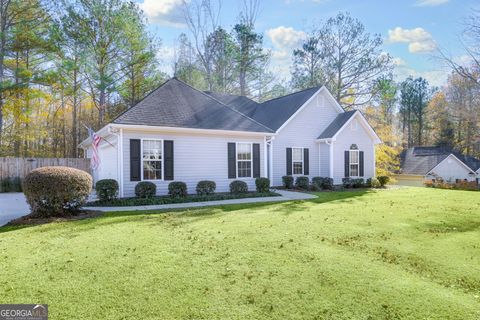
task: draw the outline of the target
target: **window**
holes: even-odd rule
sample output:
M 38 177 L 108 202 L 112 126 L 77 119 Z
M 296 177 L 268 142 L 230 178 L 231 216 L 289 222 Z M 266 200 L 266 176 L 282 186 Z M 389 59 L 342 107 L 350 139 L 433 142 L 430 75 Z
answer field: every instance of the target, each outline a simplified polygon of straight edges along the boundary
M 236 149 L 237 155 L 237 177 L 241 178 L 248 177 L 252 176 L 252 143 L 237 143 Z
M 304 151 L 303 153 L 303 148 L 292 148 L 292 164 L 293 168 L 292 171 L 293 175 L 302 175 L 303 173 L 304 161 L 303 157 Z
M 162 157 L 163 151 L 162 144 L 162 140 L 142 140 L 142 172 L 143 176 L 142 180 L 162 180 Z
M 349 154 L 350 172 L 350 176 L 356 177 L 359 176 L 359 150 L 350 150 Z

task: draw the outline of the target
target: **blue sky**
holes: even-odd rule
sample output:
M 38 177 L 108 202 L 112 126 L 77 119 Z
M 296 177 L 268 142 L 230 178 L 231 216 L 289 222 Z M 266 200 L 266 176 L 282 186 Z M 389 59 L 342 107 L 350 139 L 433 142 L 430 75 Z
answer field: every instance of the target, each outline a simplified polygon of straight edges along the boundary
M 409 75 L 425 77 L 433 85 L 440 86 L 446 81 L 447 69 L 435 56 L 437 48 L 442 48 L 447 51 L 458 61 L 465 61 L 465 53 L 462 49 L 459 37 L 463 28 L 462 24 L 472 8 L 480 8 L 478 1 L 470 0 L 400 0 L 396 1 L 326 0 L 260 0 L 260 11 L 256 25 L 257 31 L 263 33 L 265 46 L 272 51 L 271 69 L 281 78 L 289 79 L 289 67 L 291 63 L 291 52 L 301 41 L 302 37 L 315 25 L 341 12 L 348 12 L 363 23 L 368 33 L 380 33 L 384 41 L 383 49 L 393 57 L 396 64 L 395 73 L 399 81 Z M 162 48 L 159 53 L 162 60 L 162 69 L 170 73 L 174 52 L 175 40 L 181 32 L 189 33 L 183 22 L 182 9 L 182 0 L 138 0 L 149 21 L 151 31 L 162 40 Z M 232 26 L 240 10 L 241 0 L 222 0 L 221 24 L 228 29 Z

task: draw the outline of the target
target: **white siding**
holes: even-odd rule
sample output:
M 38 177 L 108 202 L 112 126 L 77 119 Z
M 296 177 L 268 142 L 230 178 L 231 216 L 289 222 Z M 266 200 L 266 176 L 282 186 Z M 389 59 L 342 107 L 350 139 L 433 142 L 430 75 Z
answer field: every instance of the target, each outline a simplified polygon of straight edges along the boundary
M 229 183 L 236 179 L 228 179 L 228 166 L 227 147 L 229 142 L 251 142 L 260 144 L 260 175 L 264 177 L 264 137 L 219 136 L 219 135 L 166 133 L 149 131 L 131 131 L 124 129 L 123 134 L 124 197 L 134 196 L 134 189 L 138 181 L 130 181 L 130 139 L 161 139 L 174 141 L 174 181 L 182 181 L 186 183 L 188 188 L 188 193 L 195 193 L 196 184 L 201 180 L 211 180 L 216 182 L 217 186 L 216 192 L 224 192 L 229 191 Z M 157 186 L 157 195 L 164 195 L 168 193 L 168 184 L 172 181 L 153 181 Z M 248 184 L 250 190 L 255 190 L 255 178 L 239 178 Z
M 437 175 L 443 178 L 444 181 L 451 182 L 455 182 L 457 178 L 462 180 L 467 179 L 467 181 L 475 181 L 475 176 L 469 176 L 470 169 L 469 171 L 462 163 L 460 163 L 454 156 L 450 155 L 434 168 L 431 172 L 433 172 Z
M 329 169 L 330 167 L 330 146 L 323 142 L 321 143 L 320 144 L 320 163 L 319 165 L 320 169 L 319 176 L 324 177 L 329 177 L 330 175 Z
M 345 176 L 345 165 L 344 152 L 350 149 L 351 144 L 356 144 L 360 151 L 364 151 L 364 180 L 373 177 L 375 173 L 374 150 L 374 145 L 373 140 L 364 126 L 360 118 L 359 114 L 354 115 L 358 121 L 358 125 L 356 130 L 353 130 L 349 123 L 339 134 L 333 144 L 333 174 L 334 184 L 341 184 L 342 180 Z
M 103 179 L 114 179 L 118 181 L 118 157 L 117 153 L 118 151 L 116 138 L 109 137 L 105 139 L 107 139 L 110 144 L 102 140 L 102 141 L 98 147 L 98 153 L 100 160 L 100 164 L 97 170 L 93 172 L 93 176 L 94 182 Z M 91 159 L 92 155 L 92 149 L 90 146 L 87 150 L 87 158 Z
M 316 96 L 278 133 L 273 143 L 273 177 L 272 186 L 282 186 L 282 176 L 286 175 L 286 149 L 289 147 L 298 147 L 309 148 L 309 177 L 319 176 L 319 144 L 315 141 L 324 130 L 335 118 L 339 114 L 331 100 L 326 98 L 326 94 L 322 92 Z M 329 164 L 321 162 L 321 167 Z

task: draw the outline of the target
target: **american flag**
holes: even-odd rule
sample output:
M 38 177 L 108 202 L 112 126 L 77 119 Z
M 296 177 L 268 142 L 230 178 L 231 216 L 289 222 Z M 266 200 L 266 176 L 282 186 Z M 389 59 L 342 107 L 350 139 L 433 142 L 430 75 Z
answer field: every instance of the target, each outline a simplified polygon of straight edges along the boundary
M 98 153 L 98 146 L 101 140 L 101 137 L 95 133 L 95 131 L 89 127 L 87 127 L 88 132 L 90 139 L 91 137 L 92 145 L 91 169 L 95 170 L 99 167 L 100 163 L 100 159 Z

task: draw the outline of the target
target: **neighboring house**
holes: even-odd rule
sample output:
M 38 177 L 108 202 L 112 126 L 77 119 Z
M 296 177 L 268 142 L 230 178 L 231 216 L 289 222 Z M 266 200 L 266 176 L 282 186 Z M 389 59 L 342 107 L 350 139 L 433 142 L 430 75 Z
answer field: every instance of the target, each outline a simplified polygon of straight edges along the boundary
M 404 151 L 401 155 L 401 168 L 399 174 L 395 177 L 399 184 L 421 186 L 425 180 L 429 180 L 441 178 L 443 180 L 449 182 L 455 182 L 459 180 L 475 181 L 478 177 L 478 173 L 480 169 L 480 160 L 467 156 L 461 154 L 450 149 L 442 147 L 414 147 Z
M 257 103 L 245 97 L 198 91 L 174 77 L 152 92 L 136 105 L 126 111 L 98 132 L 108 143 L 104 141 L 99 145 L 100 166 L 94 174 L 94 180 L 109 178 L 119 180 L 120 196 L 134 196 L 134 186 L 140 181 L 147 180 L 157 184 L 157 194 L 166 194 L 168 185 L 173 180 L 186 182 L 190 192 L 194 192 L 197 182 L 201 180 L 215 180 L 219 192 L 228 191 L 230 182 L 238 178 L 247 182 L 250 190 L 255 190 L 255 177 L 269 177 L 272 186 L 282 186 L 282 176 L 288 175 L 313 177 L 317 176 L 332 177 L 335 184 L 340 184 L 343 177 L 358 177 L 369 178 L 375 175 L 375 144 L 382 142 L 359 111 L 345 112 L 325 87 L 316 87 L 264 102 Z M 86 150 L 86 156 L 91 157 L 90 139 L 86 139 L 79 145 Z

